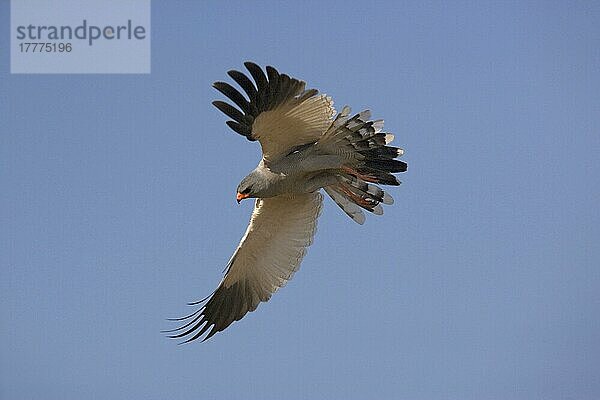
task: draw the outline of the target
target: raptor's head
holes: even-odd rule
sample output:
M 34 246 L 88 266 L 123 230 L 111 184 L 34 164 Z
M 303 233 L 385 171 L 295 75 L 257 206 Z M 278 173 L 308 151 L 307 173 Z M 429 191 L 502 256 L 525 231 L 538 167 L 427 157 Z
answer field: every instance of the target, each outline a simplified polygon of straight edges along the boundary
M 260 197 L 261 192 L 263 189 L 264 183 L 254 171 L 244 178 L 240 183 L 237 188 L 237 192 L 236 199 L 239 204 L 243 199 Z

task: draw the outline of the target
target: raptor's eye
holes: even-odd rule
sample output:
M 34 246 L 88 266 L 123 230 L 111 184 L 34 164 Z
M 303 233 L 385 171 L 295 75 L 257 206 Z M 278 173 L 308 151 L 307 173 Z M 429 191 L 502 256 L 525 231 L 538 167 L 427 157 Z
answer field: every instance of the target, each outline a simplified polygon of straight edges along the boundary
M 252 188 L 248 187 L 242 191 L 241 194 L 249 194 L 251 190 L 251 189 Z

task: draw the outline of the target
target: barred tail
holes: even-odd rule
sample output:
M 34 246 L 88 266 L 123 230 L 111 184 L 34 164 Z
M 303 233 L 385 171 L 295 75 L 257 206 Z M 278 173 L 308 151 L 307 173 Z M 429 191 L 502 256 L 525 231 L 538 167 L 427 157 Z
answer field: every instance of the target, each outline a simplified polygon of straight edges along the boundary
M 360 224 L 364 223 L 365 218 L 361 208 L 380 216 L 383 212 L 380 202 L 387 205 L 393 204 L 393 198 L 376 185 L 400 185 L 400 181 L 392 174 L 407 171 L 407 164 L 403 161 L 397 160 L 403 153 L 402 149 L 387 145 L 395 138 L 391 134 L 382 132 L 383 120 L 370 121 L 370 111 L 364 111 L 348 119 L 347 117 L 350 111 L 349 107 L 344 107 L 322 139 L 323 145 L 339 148 L 341 152 L 352 155 L 349 162 L 343 166 L 334 185 L 328 186 L 325 190 L 341 209 L 355 221 Z

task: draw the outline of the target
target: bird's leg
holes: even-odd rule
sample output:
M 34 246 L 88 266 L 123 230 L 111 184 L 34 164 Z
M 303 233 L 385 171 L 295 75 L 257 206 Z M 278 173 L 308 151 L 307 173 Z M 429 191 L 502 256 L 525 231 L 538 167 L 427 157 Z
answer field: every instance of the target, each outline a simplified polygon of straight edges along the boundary
M 381 183 L 379 179 L 376 177 L 368 175 L 362 174 L 361 174 L 354 169 L 350 167 L 346 166 L 343 166 L 342 169 L 345 172 L 359 179 L 361 179 L 367 182 L 376 183 Z

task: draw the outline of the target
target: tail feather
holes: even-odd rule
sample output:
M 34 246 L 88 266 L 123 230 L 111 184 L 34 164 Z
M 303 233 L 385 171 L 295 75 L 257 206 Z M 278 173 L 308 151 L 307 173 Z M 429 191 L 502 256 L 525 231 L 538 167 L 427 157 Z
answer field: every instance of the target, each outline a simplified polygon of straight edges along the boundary
M 378 201 L 364 192 L 357 188 L 347 184 L 339 183 L 336 188 L 340 191 L 349 199 L 362 208 L 366 210 L 377 214 L 376 209 L 380 202 Z M 380 212 L 384 212 L 379 208 Z
M 393 198 L 387 193 L 377 186 L 368 183 L 352 175 L 345 174 L 341 174 L 342 180 L 359 190 L 363 192 L 366 196 L 370 196 L 375 200 L 384 204 L 389 205 L 393 204 Z
M 375 169 L 386 172 L 392 173 L 405 172 L 407 169 L 407 165 L 405 162 L 398 160 L 383 158 L 378 158 L 374 159 L 365 159 L 365 166 L 369 168 Z
M 403 161 L 395 159 L 403 155 L 403 149 L 387 145 L 394 139 L 393 135 L 382 131 L 383 127 L 383 120 L 368 121 L 371 113 L 367 110 L 348 118 L 350 111 L 349 107 L 345 107 L 335 119 L 331 126 L 319 142 L 324 147 L 337 149 L 343 154 L 349 155 L 349 160 L 342 168 L 338 175 L 338 182 L 325 188 L 330 197 L 354 220 L 360 223 L 364 222 L 364 215 L 357 220 L 356 216 L 361 208 L 376 214 L 382 214 L 383 210 L 380 203 L 387 204 L 392 204 L 394 199 L 376 185 L 388 185 L 397 186 L 401 182 L 392 174 L 407 171 L 407 164 Z
M 363 137 L 359 140 L 351 143 L 355 150 L 361 152 L 366 151 L 372 149 L 376 149 L 386 145 L 386 133 L 380 132 L 367 137 Z
M 363 180 L 367 182 L 376 183 L 386 185 L 395 186 L 399 186 L 401 182 L 393 175 L 391 173 L 368 167 L 361 167 L 354 169 L 350 169 L 350 173 L 358 178 Z
M 329 186 L 324 188 L 325 191 L 331 198 L 349 217 L 360 225 L 364 224 L 365 220 L 365 216 L 361 209 L 353 202 L 349 199 L 334 186 Z
M 403 153 L 402 149 L 396 147 L 388 146 L 383 146 L 376 148 L 362 151 L 361 154 L 368 158 L 375 159 L 393 159 L 402 155 Z

